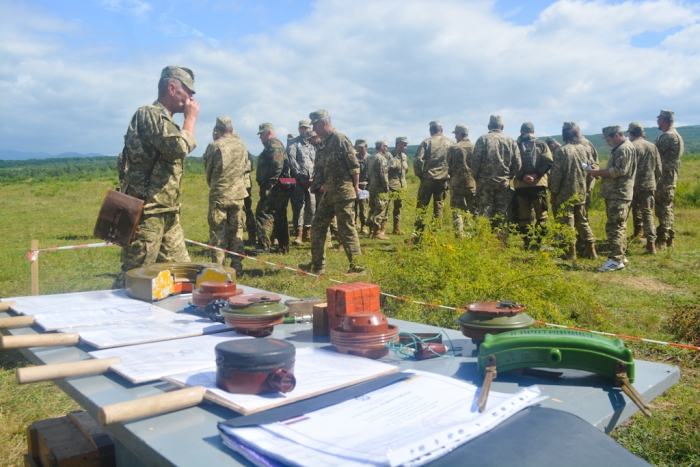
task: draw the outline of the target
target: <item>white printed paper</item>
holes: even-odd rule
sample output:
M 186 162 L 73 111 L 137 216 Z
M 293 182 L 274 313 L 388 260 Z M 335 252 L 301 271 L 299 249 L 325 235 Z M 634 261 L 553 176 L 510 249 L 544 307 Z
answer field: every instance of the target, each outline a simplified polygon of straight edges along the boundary
M 36 315 L 46 313 L 50 313 L 67 312 L 81 310 L 92 310 L 110 308 L 120 308 L 132 306 L 138 303 L 144 303 L 129 297 L 124 289 L 119 290 L 109 290 L 71 293 L 8 298 L 4 301 L 15 301 L 16 305 L 12 305 L 12 309 L 21 314 L 26 315 Z
M 92 357 L 99 358 L 121 357 L 122 364 L 112 366 L 111 370 L 119 374 L 135 384 L 162 379 L 163 376 L 208 368 L 215 362 L 215 346 L 220 343 L 231 340 L 253 338 L 234 332 L 224 332 L 215 334 L 122 347 L 89 352 Z
M 166 311 L 149 303 L 139 301 L 135 301 L 127 306 L 120 306 L 97 309 L 87 309 L 69 310 L 57 313 L 44 313 L 35 315 L 35 322 L 46 331 L 52 331 L 64 328 L 82 327 L 136 320 L 148 318 L 153 316 L 153 310 Z
M 345 387 L 398 371 L 397 367 L 381 362 L 368 359 L 315 348 L 297 348 L 294 372 L 297 383 L 294 390 L 286 394 L 281 393 L 260 395 L 233 394 L 220 389 L 216 385 L 216 367 L 196 372 L 191 372 L 162 378 L 179 386 L 203 386 L 207 387 L 206 398 L 245 415 L 251 414 Z

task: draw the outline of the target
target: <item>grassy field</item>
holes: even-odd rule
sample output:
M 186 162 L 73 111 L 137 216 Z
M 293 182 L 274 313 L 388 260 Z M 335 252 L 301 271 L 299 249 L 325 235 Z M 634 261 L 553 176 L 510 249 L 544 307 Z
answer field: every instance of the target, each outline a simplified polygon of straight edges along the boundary
M 352 279 L 379 283 L 384 292 L 456 306 L 479 300 L 514 299 L 528 306 L 528 312 L 538 319 L 661 340 L 700 344 L 700 159 L 683 162 L 677 212 L 677 246 L 654 257 L 643 256 L 644 246 L 639 242 L 630 244 L 629 265 L 624 271 L 602 275 L 595 271 L 605 260 L 561 261 L 554 252 L 524 252 L 521 240 L 513 235 L 507 248 L 497 241 L 483 222 L 470 225 L 468 239 L 456 240 L 451 230 L 451 212 L 447 208 L 442 222 L 433 224 L 420 248 L 403 245 L 404 236 L 393 236 L 386 242 L 360 237 L 368 272 L 364 277 Z M 41 248 L 99 241 L 90 236 L 104 194 L 114 181 L 99 178 L 91 181 L 31 181 L 0 185 L 0 297 L 30 295 L 29 261 L 25 258 L 32 239 L 39 239 Z M 652 403 L 654 417 L 635 416 L 611 434 L 622 445 L 656 465 L 700 465 L 700 366 L 697 352 L 628 341 L 636 357 L 680 366 L 682 375 L 679 383 Z M 35 420 L 60 415 L 78 406 L 49 382 L 21 387 L 14 382 L 14 369 L 29 364 L 16 352 L 1 352 L 0 357 L 0 465 L 22 465 L 21 454 L 26 451 L 25 427 Z M 110 247 L 45 253 L 40 256 L 40 294 L 108 289 L 119 268 L 119 249 Z M 327 282 L 245 261 L 241 283 L 301 297 L 324 297 Z M 187 238 L 205 242 L 209 239 L 206 217 L 208 189 L 201 173 L 187 174 L 184 180 L 182 223 Z M 391 316 L 453 328 L 457 314 L 388 300 L 383 302 L 384 310 Z M 603 255 L 605 217 L 602 203 L 595 202 L 589 216 Z M 348 261 L 343 253 L 331 250 L 328 254 L 328 275 L 343 280 Z M 410 230 L 415 214 L 416 179 L 409 177 L 410 185 L 406 197 L 403 230 Z M 289 256 L 270 256 L 277 262 L 292 266 L 311 260 L 307 244 L 293 249 Z M 193 260 L 208 260 L 208 252 L 202 247 L 189 247 Z

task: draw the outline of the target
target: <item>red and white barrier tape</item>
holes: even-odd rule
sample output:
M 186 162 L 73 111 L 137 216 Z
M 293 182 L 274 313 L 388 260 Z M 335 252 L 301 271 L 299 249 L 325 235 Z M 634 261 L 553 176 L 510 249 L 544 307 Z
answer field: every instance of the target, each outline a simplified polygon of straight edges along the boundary
M 691 345 L 674 343 L 648 339 L 625 335 L 589 330 L 571 326 L 559 325 L 536 320 L 536 324 L 549 327 L 560 328 L 574 330 L 612 337 L 638 341 L 699 351 L 700 347 Z M 296 269 L 283 265 L 266 261 L 217 247 L 187 239 L 185 239 L 186 242 L 201 246 L 210 249 L 219 251 L 244 258 L 253 260 L 257 262 L 288 270 L 302 274 L 327 280 L 339 284 L 343 284 L 343 282 L 324 276 L 317 275 L 298 269 Z M 415 300 L 390 294 L 384 292 L 380 292 L 381 295 L 407 302 L 429 307 L 445 309 L 455 311 L 468 312 L 467 309 L 429 303 Z
M 32 250 L 29 251 L 26 256 L 32 262 L 36 260 L 38 256 L 39 252 L 45 252 L 52 251 L 73 249 L 86 248 L 92 248 L 108 246 L 117 246 L 117 245 L 110 243 L 105 242 L 103 243 L 83 244 L 79 245 L 64 246 Z

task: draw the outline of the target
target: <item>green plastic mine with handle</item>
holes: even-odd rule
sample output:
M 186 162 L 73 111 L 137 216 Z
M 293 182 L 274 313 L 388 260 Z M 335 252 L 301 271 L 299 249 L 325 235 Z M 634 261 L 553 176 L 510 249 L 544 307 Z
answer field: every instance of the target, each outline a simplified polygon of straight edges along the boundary
M 580 331 L 564 330 L 528 329 L 507 332 L 495 335 L 487 334 L 479 350 L 478 373 L 483 376 L 488 365 L 487 359 L 490 355 L 495 357 L 498 373 L 517 369 L 532 368 L 574 369 L 591 372 L 615 380 L 619 372 L 619 363 L 623 362 L 629 383 L 634 382 L 634 364 L 632 351 L 625 346 L 620 338 L 610 339 L 597 335 Z

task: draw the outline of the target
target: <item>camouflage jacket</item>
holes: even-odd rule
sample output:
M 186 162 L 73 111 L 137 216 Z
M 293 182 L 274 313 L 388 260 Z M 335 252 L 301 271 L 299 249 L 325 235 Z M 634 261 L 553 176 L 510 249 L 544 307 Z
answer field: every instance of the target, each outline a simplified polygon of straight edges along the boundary
M 247 190 L 251 168 L 248 152 L 239 134 L 235 132 L 231 135 L 224 136 L 209 144 L 203 156 L 205 167 L 207 183 L 210 189 L 209 201 L 221 207 L 228 207 L 234 201 L 243 199 L 248 196 Z
M 448 171 L 450 178 L 450 188 L 457 194 L 476 193 L 476 183 L 471 173 L 468 163 L 469 159 L 473 159 L 474 145 L 467 137 L 450 147 L 447 158 L 448 166 Z
M 258 165 L 256 175 L 256 180 L 260 188 L 261 193 L 270 189 L 275 185 L 280 177 L 289 177 L 289 164 L 286 152 L 284 146 L 278 138 L 273 138 L 266 144 L 264 149 L 258 158 Z
M 369 180 L 367 171 L 368 169 L 369 154 L 368 152 L 362 160 L 358 156 L 358 161 L 360 165 L 360 169 L 359 182 L 360 186 L 366 189 Z
M 603 177 L 601 182 L 600 197 L 607 199 L 615 199 L 631 201 L 633 197 L 633 190 L 636 173 L 636 151 L 634 146 L 627 138 L 622 143 L 612 149 L 610 157 L 606 168 L 610 173 L 611 177 Z
M 536 138 L 530 134 L 523 134 L 516 140 L 520 151 L 522 165 L 520 170 L 514 180 L 513 185 L 515 189 L 537 186 L 548 187 L 548 173 L 550 170 L 553 162 L 551 153 L 546 143 Z M 538 177 L 533 184 L 528 185 L 523 180 L 524 175 L 536 173 Z
M 581 143 L 587 151 L 588 155 L 588 160 L 590 161 L 586 163 L 594 169 L 598 169 L 600 167 L 599 164 L 598 152 L 594 145 L 588 140 L 584 136 L 580 136 L 580 141 Z M 588 174 L 586 179 L 587 187 L 587 191 L 590 192 L 594 187 L 597 180 Z
M 681 160 L 684 150 L 684 143 L 674 126 L 657 138 L 655 143 L 658 149 L 662 165 L 662 174 L 658 182 L 658 185 L 666 187 L 670 186 L 675 187 L 677 183 Z
M 408 163 L 408 159 L 405 153 L 396 154 L 396 149 L 390 153 L 390 158 L 388 162 L 388 169 L 389 191 L 399 191 L 407 186 L 405 175 L 408 171 L 409 168 Z
M 568 143 L 556 150 L 553 156 L 553 162 L 549 177 L 549 189 L 555 199 L 556 203 L 561 204 L 569 200 L 573 197 L 573 204 L 579 205 L 585 203 L 587 191 L 587 186 L 586 181 L 588 174 L 583 168 L 583 164 L 589 164 L 590 161 L 588 148 L 583 143 Z
M 356 199 L 357 195 L 354 187 L 352 175 L 360 174 L 360 165 L 357 159 L 353 145 L 344 134 L 334 130 L 323 140 L 321 148 L 317 148 L 317 158 L 321 157 L 321 163 L 315 165 L 314 178 L 314 185 L 316 185 L 316 177 L 326 185 L 324 199 L 331 203 L 352 199 Z
M 291 176 L 303 180 L 308 181 L 312 176 L 316 152 L 315 148 L 300 135 L 289 141 L 287 148 L 287 152 Z
M 509 185 L 509 180 L 515 177 L 521 168 L 521 160 L 519 150 L 515 141 L 500 130 L 491 130 L 486 134 L 480 137 L 475 144 L 474 155 L 474 163 L 470 165 L 474 178 L 480 186 L 499 187 L 505 187 Z
M 196 138 L 185 130 L 181 130 L 161 103 L 157 101 L 151 105 L 147 105 L 138 109 L 132 118 L 124 139 L 125 143 L 122 155 L 124 162 L 124 177 L 121 182 L 121 191 L 128 195 L 141 198 L 145 201 L 144 214 L 155 214 L 169 212 L 178 212 L 180 208 L 181 182 L 184 169 L 184 159 L 196 146 Z M 151 172 L 150 181 L 144 194 L 144 189 L 149 172 Z
M 447 154 L 448 150 L 453 144 L 452 140 L 441 134 L 436 134 L 424 140 L 419 147 L 414 160 L 414 171 L 416 176 L 420 179 L 427 179 L 444 180 L 449 178 L 447 163 Z
M 634 184 L 634 192 L 648 191 L 652 191 L 656 190 L 656 186 L 662 172 L 661 167 L 661 162 L 658 150 L 656 146 L 642 138 L 639 138 L 632 141 L 636 151 L 637 165 L 636 174 Z
M 390 153 L 376 153 L 372 158 L 368 167 L 369 186 L 372 193 L 381 193 L 388 192 L 390 188 L 390 182 L 388 176 L 388 170 L 393 159 Z

